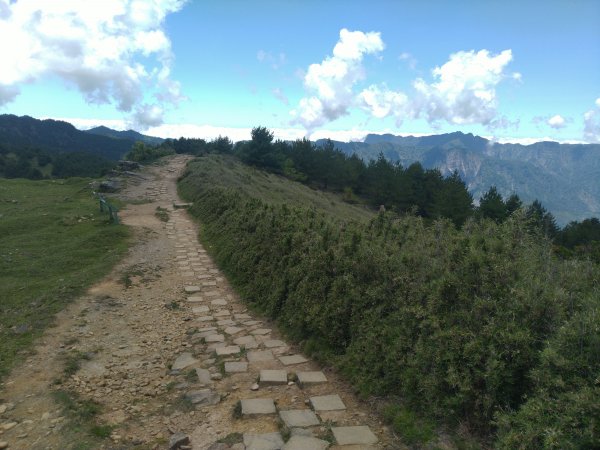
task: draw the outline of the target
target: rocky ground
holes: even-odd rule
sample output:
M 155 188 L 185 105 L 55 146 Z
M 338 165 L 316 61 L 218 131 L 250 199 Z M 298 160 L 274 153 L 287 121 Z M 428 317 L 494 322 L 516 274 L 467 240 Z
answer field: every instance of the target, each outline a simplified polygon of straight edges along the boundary
M 198 229 L 184 208 L 177 208 L 176 179 L 187 159 L 179 155 L 165 164 L 144 169 L 143 178 L 130 178 L 121 196 L 130 203 L 120 214 L 121 220 L 132 228 L 134 236 L 129 254 L 107 278 L 90 289 L 87 294 L 57 316 L 56 325 L 47 331 L 28 360 L 5 380 L 0 390 L 0 449 L 49 449 L 84 448 L 124 449 L 234 449 L 243 450 L 298 449 L 369 449 L 400 448 L 399 444 L 366 403 L 358 401 L 350 386 L 339 380 L 336 374 L 308 359 L 283 340 L 276 327 L 247 310 L 197 240 Z M 86 405 L 94 405 L 99 414 L 94 421 L 108 426 L 95 428 L 95 433 L 105 437 L 84 446 Z M 66 412 L 64 398 L 77 400 L 78 407 Z

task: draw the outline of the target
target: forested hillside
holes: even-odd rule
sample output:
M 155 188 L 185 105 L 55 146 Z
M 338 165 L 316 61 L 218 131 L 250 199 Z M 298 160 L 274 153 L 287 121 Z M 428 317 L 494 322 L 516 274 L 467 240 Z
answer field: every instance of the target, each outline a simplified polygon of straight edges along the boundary
M 597 425 L 600 414 L 600 389 L 596 380 L 600 367 L 600 268 L 588 260 L 558 258 L 543 226 L 535 226 L 525 209 L 519 207 L 499 220 L 471 213 L 458 228 L 452 218 L 419 216 L 418 208 L 399 215 L 394 207 L 380 212 L 369 222 L 354 221 L 290 195 L 287 202 L 272 199 L 245 185 L 259 185 L 266 174 L 212 154 L 193 160 L 180 182 L 180 192 L 194 204 L 191 211 L 202 223 L 201 239 L 210 244 L 214 257 L 245 299 L 273 318 L 311 354 L 337 367 L 366 395 L 375 394 L 391 399 L 384 414 L 398 432 L 421 444 L 432 439 L 434 427 L 467 428 L 482 440 L 499 448 L 594 448 L 600 445 Z M 271 146 L 259 147 L 259 138 L 230 150 L 247 161 L 253 156 L 270 162 Z M 283 160 L 289 185 L 292 174 L 301 179 L 307 174 L 294 163 L 292 167 Z M 505 208 L 508 201 L 490 194 L 490 205 L 501 203 Z M 221 167 L 217 176 L 206 176 L 217 166 Z
M 380 153 L 393 162 L 399 162 L 405 167 L 419 161 L 426 169 L 438 168 L 444 176 L 457 171 L 476 200 L 494 184 L 505 198 L 516 192 L 527 203 L 538 199 L 552 212 L 562 226 L 571 220 L 581 220 L 586 217 L 600 216 L 600 184 L 597 177 L 600 172 L 600 144 L 561 144 L 554 142 L 538 142 L 530 145 L 510 144 L 499 144 L 477 136 L 457 132 L 448 134 L 419 137 L 405 137 L 390 135 L 367 135 L 364 142 L 334 142 L 335 147 L 350 155 L 354 154 L 368 161 L 376 159 Z

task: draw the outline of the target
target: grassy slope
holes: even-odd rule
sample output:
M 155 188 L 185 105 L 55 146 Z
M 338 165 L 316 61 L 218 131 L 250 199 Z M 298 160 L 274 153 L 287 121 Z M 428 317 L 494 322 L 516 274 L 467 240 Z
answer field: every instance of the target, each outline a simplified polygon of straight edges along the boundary
M 344 202 L 340 195 L 312 189 L 300 183 L 291 181 L 283 177 L 268 173 L 245 165 L 234 158 L 216 155 L 209 155 L 192 161 L 189 166 L 195 178 L 195 183 L 199 185 L 230 188 L 244 192 L 250 196 L 272 204 L 285 204 L 292 206 L 312 207 L 340 220 L 351 220 L 366 222 L 375 216 L 375 212 L 362 205 L 355 205 Z
M 0 343 L 0 378 L 6 375 L 12 366 L 21 359 L 24 352 L 50 323 L 57 312 L 94 282 L 104 276 L 126 251 L 128 234 L 125 226 L 116 226 L 108 223 L 106 214 L 100 214 L 96 201 L 87 187 L 90 180 L 77 179 L 45 181 L 13 180 L 0 179 Z

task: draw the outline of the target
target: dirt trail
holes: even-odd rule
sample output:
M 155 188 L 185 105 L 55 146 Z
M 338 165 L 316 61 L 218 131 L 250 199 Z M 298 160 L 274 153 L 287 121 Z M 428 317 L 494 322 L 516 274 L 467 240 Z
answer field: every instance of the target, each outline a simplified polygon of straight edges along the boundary
M 56 317 L 56 326 L 48 330 L 36 345 L 35 353 L 3 382 L 0 393 L 0 449 L 58 449 L 77 448 L 84 432 L 73 428 L 73 423 L 51 393 L 58 390 L 74 393 L 82 400 L 92 400 L 101 405 L 100 423 L 111 425 L 110 437 L 93 446 L 108 449 L 161 449 L 165 448 L 212 449 L 372 449 L 400 447 L 366 404 L 360 404 L 347 384 L 295 351 L 269 322 L 248 312 L 197 240 L 197 228 L 184 209 L 177 209 L 176 179 L 188 159 L 177 155 L 165 165 L 148 167 L 143 173 L 144 179 L 131 179 L 121 196 L 134 203 L 120 213 L 122 221 L 133 229 L 134 238 L 129 253 L 112 273 Z M 155 215 L 157 206 L 166 210 L 167 223 Z

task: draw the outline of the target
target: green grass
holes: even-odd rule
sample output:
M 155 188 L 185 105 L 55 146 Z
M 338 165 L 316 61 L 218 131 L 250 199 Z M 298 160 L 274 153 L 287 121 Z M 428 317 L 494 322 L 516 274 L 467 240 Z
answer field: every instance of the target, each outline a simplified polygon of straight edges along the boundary
M 367 222 L 375 216 L 376 212 L 363 205 L 346 203 L 343 199 L 343 194 L 337 194 L 313 189 L 298 182 L 245 165 L 233 157 L 212 154 L 194 159 L 188 166 L 188 170 L 192 172 L 189 176 L 194 178 L 190 182 L 196 192 L 200 186 L 207 187 L 221 187 L 241 191 L 250 196 L 271 204 L 285 204 L 289 206 L 309 207 L 322 211 L 340 220 Z M 183 196 L 189 199 L 195 192 L 182 192 Z
M 125 252 L 129 234 L 125 226 L 108 224 L 108 215 L 100 212 L 97 203 L 88 187 L 89 179 L 72 178 L 67 180 L 45 180 L 37 181 L 0 179 L 0 343 L 0 379 L 4 377 L 14 365 L 25 357 L 34 340 L 52 322 L 54 314 L 61 310 L 73 299 L 84 292 L 89 286 L 107 274 Z

